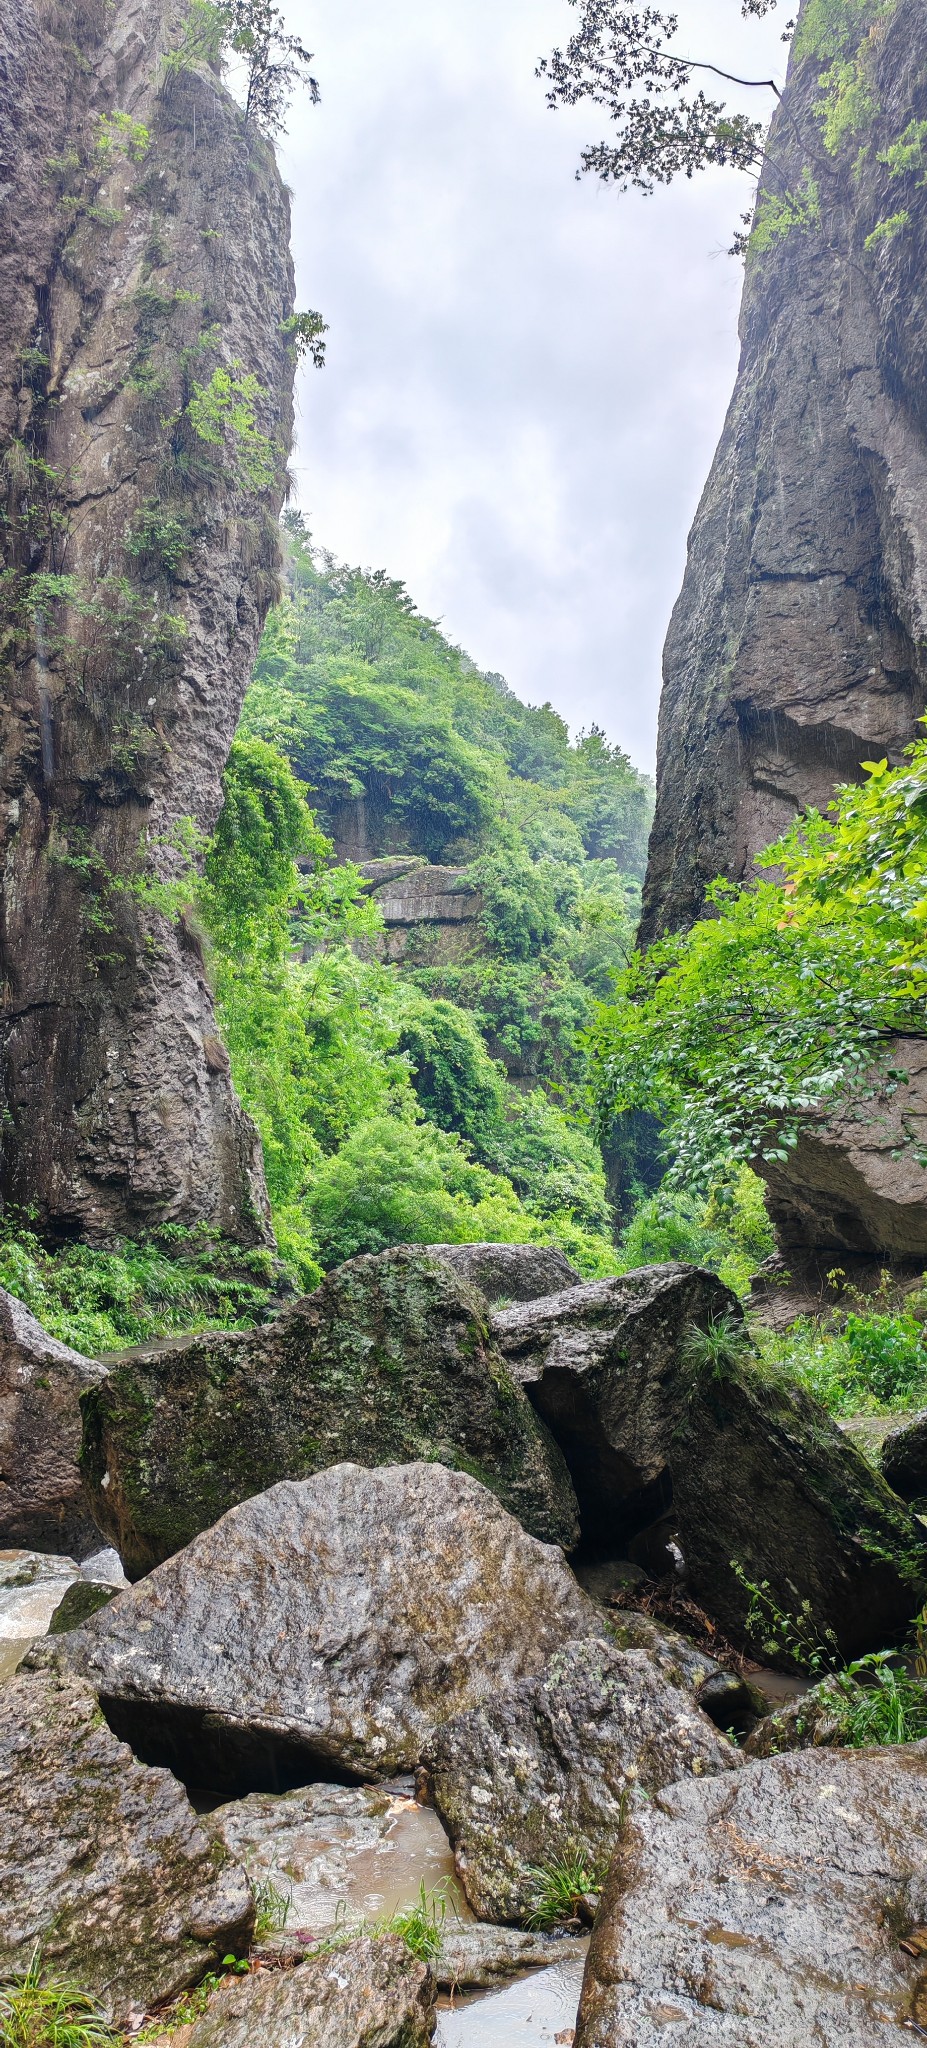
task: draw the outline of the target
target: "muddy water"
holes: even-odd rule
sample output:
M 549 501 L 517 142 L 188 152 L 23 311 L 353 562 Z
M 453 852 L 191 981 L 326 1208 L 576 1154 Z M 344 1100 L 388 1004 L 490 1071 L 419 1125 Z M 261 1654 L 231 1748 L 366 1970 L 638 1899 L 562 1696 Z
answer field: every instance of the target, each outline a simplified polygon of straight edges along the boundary
M 503 1990 L 439 2012 L 434 2048 L 555 2048 L 565 2048 L 572 2040 L 582 1983 L 584 1957 L 573 1955 L 569 1960 L 517 1980 Z
M 418 1903 L 422 1883 L 428 1893 L 445 1886 L 449 1913 L 469 1922 L 472 1917 L 454 1880 L 454 1863 L 449 1843 L 435 1811 L 416 1802 L 411 1777 L 376 1786 L 311 1785 L 285 1794 L 256 1793 L 214 1808 L 204 1820 L 248 1870 L 255 1885 L 269 1886 L 288 1903 L 285 1925 L 287 1939 L 302 1930 L 318 1934 L 338 1924 L 351 1925 L 390 1917 L 394 1912 Z

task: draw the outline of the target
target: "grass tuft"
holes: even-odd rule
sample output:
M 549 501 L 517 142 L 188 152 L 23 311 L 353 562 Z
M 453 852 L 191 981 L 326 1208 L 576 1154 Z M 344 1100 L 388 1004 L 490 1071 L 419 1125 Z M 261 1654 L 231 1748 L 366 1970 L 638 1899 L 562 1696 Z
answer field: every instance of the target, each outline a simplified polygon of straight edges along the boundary
M 4 1980 L 0 1985 L 0 2040 L 5 2048 L 112 2048 L 123 2039 L 109 2025 L 93 1999 L 70 1980 L 45 1971 L 37 1949 L 25 1975 L 17 1980 Z

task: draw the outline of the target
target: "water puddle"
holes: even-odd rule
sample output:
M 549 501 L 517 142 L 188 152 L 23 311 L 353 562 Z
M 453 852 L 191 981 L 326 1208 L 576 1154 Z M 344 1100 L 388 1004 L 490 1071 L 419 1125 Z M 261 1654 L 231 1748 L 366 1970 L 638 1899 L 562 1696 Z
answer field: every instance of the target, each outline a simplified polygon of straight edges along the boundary
M 572 2043 L 584 1969 L 584 1956 L 574 1954 L 567 1960 L 526 1976 L 499 1991 L 462 2004 L 459 2000 L 439 2012 L 434 2048 L 555 2048 L 566 2048 Z
M 284 1794 L 258 1793 L 215 1807 L 206 1817 L 208 1826 L 246 1867 L 256 1885 L 268 1887 L 287 1902 L 284 1932 L 288 1941 L 298 1932 L 318 1934 L 335 1927 L 382 1919 L 419 1902 L 421 1885 L 429 1893 L 445 1887 L 448 1917 L 470 1922 L 473 1918 L 455 1881 L 451 1847 L 435 1811 L 416 1802 L 411 1776 L 375 1786 L 310 1785 Z

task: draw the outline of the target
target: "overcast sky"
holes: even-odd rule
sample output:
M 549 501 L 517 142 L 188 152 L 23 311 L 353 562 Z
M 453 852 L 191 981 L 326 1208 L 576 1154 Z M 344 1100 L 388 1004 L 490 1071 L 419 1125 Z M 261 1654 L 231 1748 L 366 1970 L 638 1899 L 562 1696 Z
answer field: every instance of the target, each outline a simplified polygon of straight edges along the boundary
M 743 180 L 719 173 L 644 200 L 573 179 L 580 146 L 608 133 L 598 110 L 548 111 L 535 60 L 568 35 L 575 15 L 565 0 L 283 0 L 289 25 L 313 48 L 323 104 L 296 99 L 281 162 L 292 189 L 298 306 L 320 309 L 329 324 L 327 368 L 300 373 L 296 465 L 300 503 L 316 540 L 341 557 L 403 578 L 415 601 L 486 669 L 498 670 L 529 701 L 551 700 L 575 729 L 596 719 L 642 768 L 653 764 L 663 637 L 684 566 L 686 534 L 711 460 L 735 373 L 741 265 L 724 254 L 749 192 Z M 736 0 L 680 0 L 680 50 L 724 59 L 757 75 L 781 74 L 786 54 L 775 22 L 742 24 Z M 767 94 L 741 102 L 766 109 Z

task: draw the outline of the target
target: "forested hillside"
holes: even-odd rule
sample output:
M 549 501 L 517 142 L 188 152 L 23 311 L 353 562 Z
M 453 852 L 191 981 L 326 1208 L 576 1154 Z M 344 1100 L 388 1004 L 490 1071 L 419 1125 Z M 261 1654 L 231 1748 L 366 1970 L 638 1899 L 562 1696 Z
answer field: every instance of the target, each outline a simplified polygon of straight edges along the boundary
M 482 674 L 416 607 L 400 583 L 314 555 L 299 521 L 289 518 L 287 595 L 269 622 L 242 720 L 212 872 L 233 812 L 249 799 L 268 812 L 272 759 L 287 762 L 334 847 L 376 856 L 399 852 L 458 864 L 479 894 L 481 909 L 462 957 L 385 966 L 376 957 L 378 914 L 357 867 L 314 839 L 314 865 L 288 937 L 301 941 L 302 959 L 271 945 L 267 919 L 233 935 L 207 906 L 219 955 L 220 1011 L 237 1084 L 261 1129 L 281 1243 L 324 1264 L 404 1239 L 552 1236 L 590 1273 L 615 1266 L 604 1173 L 590 1126 L 581 1035 L 628 955 L 636 922 L 651 806 L 650 783 L 595 728 L 571 745 L 566 725 L 551 708 L 521 704 L 499 676 Z M 278 798 L 281 844 L 307 859 Z

